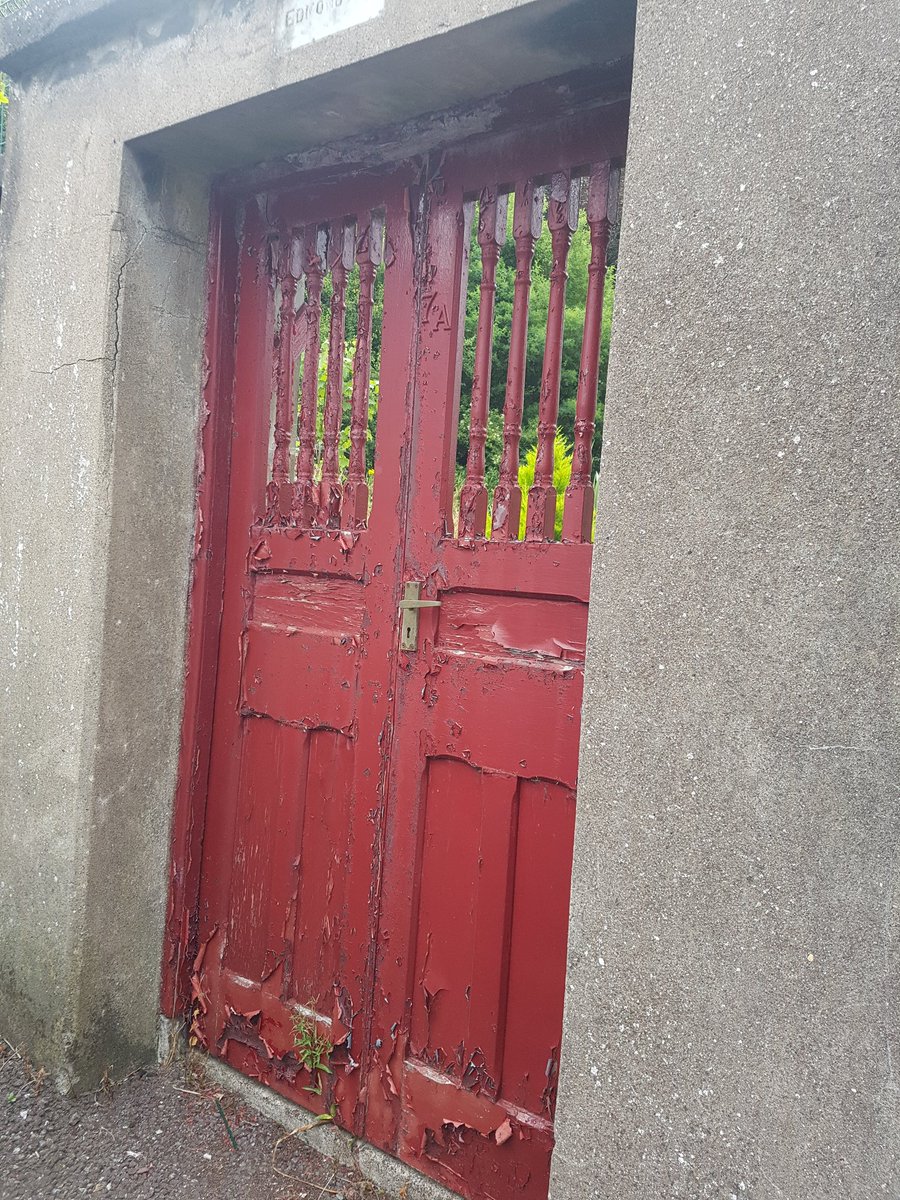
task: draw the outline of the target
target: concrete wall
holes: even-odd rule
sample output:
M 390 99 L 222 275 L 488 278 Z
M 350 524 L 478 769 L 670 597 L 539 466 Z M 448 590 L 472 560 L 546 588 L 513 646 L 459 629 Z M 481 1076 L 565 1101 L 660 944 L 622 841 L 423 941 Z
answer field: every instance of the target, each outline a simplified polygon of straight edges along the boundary
M 898 584 L 900 577 L 900 416 L 897 391 L 898 177 L 896 52 L 900 13 L 895 3 L 737 4 L 640 0 L 630 146 L 601 484 L 582 750 L 565 1032 L 552 1200 L 679 1198 L 865 1200 L 900 1195 L 900 1017 L 897 890 L 900 811 Z
M 596 70 L 631 54 L 634 0 L 461 0 L 387 0 L 382 16 L 294 51 L 278 44 L 273 31 L 278 5 L 250 0 L 35 0 L 0 26 L 0 66 L 15 79 L 0 221 L 0 675 L 5 717 L 0 731 L 0 1033 L 57 1069 L 60 1085 L 89 1084 L 108 1066 L 117 1073 L 154 1054 L 169 835 L 182 698 L 184 622 L 192 540 L 194 463 L 200 402 L 208 192 L 213 174 L 282 154 L 316 161 L 340 157 L 347 138 L 356 137 L 354 154 L 385 154 L 380 128 L 391 127 L 395 153 L 436 135 L 418 115 L 445 110 L 438 127 L 445 140 L 488 128 L 500 109 L 483 98 L 580 68 Z
M 898 441 L 894 354 L 896 153 L 891 137 L 891 47 L 900 31 L 890 0 L 808 6 L 640 1 L 633 119 L 602 487 L 584 730 L 555 1197 L 868 1197 L 898 1195 L 896 946 Z M 0 27 L 0 64 L 17 79 L 0 217 L 0 811 L 0 1032 L 56 1066 L 65 1085 L 149 1056 L 153 1043 L 168 834 L 178 741 L 204 302 L 203 245 L 210 174 L 276 154 L 325 153 L 342 138 L 618 56 L 630 37 L 625 3 L 387 0 L 384 17 L 288 54 L 275 48 L 272 5 L 228 0 L 36 0 Z M 461 135 L 486 118 L 458 109 L 449 127 Z
M 7 718 L 0 733 L 0 1006 L 5 1036 L 57 1068 L 61 1085 L 94 1078 L 107 1062 L 121 1068 L 153 1036 L 165 865 L 180 717 L 184 612 L 190 555 L 205 256 L 205 185 L 173 177 L 148 189 L 115 131 L 116 107 L 85 112 L 36 82 L 16 92 L 3 184 L 0 415 L 2 470 L 2 687 Z

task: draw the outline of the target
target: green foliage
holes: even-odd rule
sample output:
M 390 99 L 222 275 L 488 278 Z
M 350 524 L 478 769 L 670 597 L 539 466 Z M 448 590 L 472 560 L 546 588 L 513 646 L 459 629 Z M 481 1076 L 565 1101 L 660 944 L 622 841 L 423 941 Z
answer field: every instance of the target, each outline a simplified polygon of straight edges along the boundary
M 340 472 L 345 473 L 348 467 L 350 450 L 350 404 L 353 362 L 357 344 L 359 292 L 359 269 L 355 266 L 347 278 L 345 324 L 345 344 L 342 373 L 342 419 L 339 443 Z M 384 267 L 382 263 L 377 270 L 374 283 L 371 339 L 372 345 L 367 434 L 366 439 L 366 468 L 368 477 L 372 475 L 374 468 L 375 436 L 379 394 L 379 375 L 382 333 L 384 285 Z M 318 447 L 323 443 L 323 421 L 330 326 L 330 307 L 332 295 L 332 280 L 329 273 L 323 282 L 319 361 L 318 366 L 318 402 L 316 424 Z M 303 368 L 302 364 L 297 374 L 299 388 Z
M 502 417 L 508 361 L 516 266 L 510 206 L 507 237 L 497 266 L 488 435 L 486 447 L 486 480 L 490 492 L 495 487 L 502 450 Z M 591 256 L 590 231 L 582 211 L 569 254 L 560 390 L 559 427 L 569 434 L 574 428 L 576 399 L 587 292 L 588 268 Z M 552 264 L 552 245 L 546 227 L 535 246 L 527 339 L 522 445 L 526 450 L 535 444 Z M 468 435 L 482 269 L 481 249 L 475 231 L 472 236 L 464 331 L 459 439 L 457 446 L 457 464 L 464 468 L 468 452 Z M 594 462 L 599 462 L 615 284 L 615 265 L 606 270 L 602 324 L 596 434 L 593 447 Z
M 554 442 L 553 482 L 557 495 L 557 502 L 555 522 L 555 535 L 557 539 L 561 538 L 563 517 L 563 498 L 570 479 L 573 459 L 571 447 L 563 434 L 558 430 Z M 524 538 L 527 512 L 527 495 L 534 482 L 537 452 L 536 443 L 527 452 L 518 472 L 518 481 L 522 496 L 522 508 L 520 518 L 519 538 Z
M 572 459 L 569 438 L 573 435 L 591 249 L 589 228 L 582 210 L 569 253 L 559 404 L 559 430 L 555 447 L 555 484 L 560 495 L 568 484 Z M 510 203 L 507 235 L 497 267 L 491 379 L 485 455 L 485 480 L 490 498 L 497 484 L 503 444 L 503 417 L 516 268 Z M 549 301 L 553 246 L 546 226 L 535 246 L 528 322 L 520 477 L 530 480 L 522 485 L 523 501 L 533 475 L 541 378 Z M 482 268 L 481 249 L 473 226 L 464 325 L 459 431 L 456 461 L 456 498 L 462 485 L 467 453 Z M 343 410 L 339 449 L 340 469 L 345 473 L 349 458 L 350 399 L 358 317 L 359 275 L 355 267 L 348 277 L 346 312 L 346 345 L 343 364 Z M 380 267 L 375 280 L 372 363 L 366 453 L 367 474 L 373 473 L 378 398 L 385 268 Z M 616 267 L 610 264 L 606 271 L 602 324 L 596 431 L 593 448 L 594 465 L 599 463 L 611 326 L 613 313 Z M 323 293 L 320 361 L 318 365 L 317 459 L 321 454 L 332 280 L 326 276 Z M 557 534 L 561 529 L 561 504 L 557 514 Z
M 320 1033 L 315 1020 L 303 1013 L 295 1012 L 292 1018 L 295 1050 L 298 1060 L 311 1076 L 311 1085 L 304 1090 L 320 1096 L 322 1092 L 321 1072 L 329 1075 L 333 1073 L 328 1060 L 334 1048 L 332 1043 L 324 1034 Z
M 342 367 L 342 414 L 338 450 L 340 472 L 343 476 L 348 469 L 351 447 L 350 434 L 353 363 L 356 350 L 356 336 L 345 343 Z M 365 450 L 367 475 L 371 476 L 374 469 L 375 438 L 379 393 L 378 365 L 376 360 L 373 366 L 369 384 L 369 400 Z M 320 351 L 317 376 L 317 400 L 316 423 L 317 463 L 321 457 L 321 449 L 324 443 L 324 411 L 327 380 L 327 362 L 328 354 L 327 335 L 323 335 Z M 301 354 L 297 374 L 297 390 L 295 427 L 299 425 L 301 390 L 305 355 Z M 295 446 L 295 452 L 299 445 L 299 440 Z

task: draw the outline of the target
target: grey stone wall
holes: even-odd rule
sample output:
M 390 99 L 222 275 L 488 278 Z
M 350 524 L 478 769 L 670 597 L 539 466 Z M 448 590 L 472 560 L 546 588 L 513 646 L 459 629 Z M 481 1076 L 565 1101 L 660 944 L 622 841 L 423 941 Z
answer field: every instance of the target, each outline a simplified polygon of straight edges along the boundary
M 896 262 L 895 7 L 889 0 L 792 8 L 785 0 L 746 5 L 640 0 L 634 105 L 599 515 L 583 740 L 565 1040 L 553 1198 L 897 1196 L 897 920 L 894 899 L 898 813 Z M 61 1084 L 91 1081 L 108 1064 L 118 1071 L 152 1053 L 170 813 L 178 744 L 204 300 L 203 245 L 210 174 L 267 156 L 299 151 L 621 54 L 626 5 L 603 4 L 609 23 L 586 22 L 595 6 L 562 0 L 387 3 L 384 17 L 289 54 L 276 50 L 269 5 L 38 0 L 0 29 L 0 63 L 17 79 L 0 214 L 0 855 L 0 1031 L 58 1069 Z
M 443 109 L 445 139 L 489 128 L 493 110 L 484 97 L 580 68 L 598 69 L 631 53 L 634 1 L 536 0 L 386 1 L 382 16 L 290 52 L 274 36 L 278 5 L 260 0 L 35 0 L 0 25 L 0 67 L 14 78 L 0 227 L 0 687 L 4 705 L 0 735 L 0 1033 L 56 1068 L 60 1085 L 89 1085 L 109 1066 L 115 1074 L 154 1054 L 168 847 L 182 699 L 185 604 L 189 577 L 205 295 L 205 237 L 211 176 L 277 155 L 338 155 L 342 139 L 365 135 L 367 153 L 380 152 L 374 132 L 389 125 L 401 139 L 411 119 Z
M 681 1198 L 728 1200 L 863 1200 L 900 1195 L 900 1018 L 897 891 L 900 802 L 898 603 L 900 500 L 897 340 L 898 253 L 897 6 L 887 0 L 866 4 L 688 4 L 640 0 L 630 146 L 601 481 L 583 731 L 566 1017 L 552 1200 Z

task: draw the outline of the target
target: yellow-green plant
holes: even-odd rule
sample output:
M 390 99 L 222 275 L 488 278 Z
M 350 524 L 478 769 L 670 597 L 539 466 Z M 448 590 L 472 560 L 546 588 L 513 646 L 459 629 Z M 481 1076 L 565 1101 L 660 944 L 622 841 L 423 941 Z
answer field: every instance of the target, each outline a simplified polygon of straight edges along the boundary
M 563 498 L 571 476 L 573 458 L 571 447 L 563 434 L 558 430 L 554 442 L 553 475 L 553 484 L 557 494 L 557 502 L 555 524 L 555 535 L 557 539 L 561 538 L 563 514 Z M 519 537 L 524 538 L 525 534 L 527 510 L 527 495 L 534 483 L 537 449 L 536 445 L 530 448 L 519 468 L 518 480 L 522 495 L 522 506 L 520 520 Z

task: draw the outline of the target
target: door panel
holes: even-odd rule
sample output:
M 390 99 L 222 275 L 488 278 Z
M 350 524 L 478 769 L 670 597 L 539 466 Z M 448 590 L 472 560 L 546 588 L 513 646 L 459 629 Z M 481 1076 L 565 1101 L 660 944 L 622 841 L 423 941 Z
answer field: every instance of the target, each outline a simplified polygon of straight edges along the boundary
M 404 571 L 437 606 L 421 611 L 418 648 L 399 656 L 376 982 L 376 1055 L 368 1109 L 367 1134 L 468 1196 L 546 1196 L 561 1035 L 566 935 L 590 564 L 593 487 L 591 461 L 610 175 L 599 115 L 546 135 L 500 140 L 485 154 L 469 150 L 445 156 L 436 185 L 430 188 L 413 429 L 414 453 Z M 580 219 L 593 234 L 576 426 L 565 430 L 577 453 L 559 532 L 553 474 L 568 247 Z M 535 472 L 531 494 L 516 498 L 523 387 L 529 265 L 541 232 L 553 239 Z M 505 402 L 504 459 L 491 494 L 484 474 L 493 337 L 497 334 L 493 288 L 502 243 L 509 232 L 515 240 L 518 300 L 514 302 Z M 461 344 L 466 323 L 465 298 L 472 232 L 481 252 L 479 313 L 469 313 L 467 337 L 476 329 L 465 479 L 460 490 L 455 480 Z M 518 505 L 527 509 L 527 536 L 519 540 Z
M 236 370 L 225 581 L 199 913 L 200 968 L 194 971 L 194 1033 L 211 1050 L 245 1071 L 252 1051 L 252 1073 L 319 1112 L 335 1104 L 342 1125 L 361 1129 L 358 1060 L 370 1020 L 375 909 L 372 899 L 381 862 L 383 757 L 390 738 L 391 678 L 402 547 L 396 524 L 409 441 L 406 389 L 385 386 L 379 403 L 374 473 L 366 471 L 372 300 L 378 264 L 383 260 L 384 320 L 379 334 L 382 378 L 408 379 L 415 335 L 413 243 L 405 199 L 416 173 L 403 167 L 394 174 L 359 178 L 352 188 L 323 185 L 248 200 L 244 208 L 237 307 Z M 322 293 L 337 295 L 356 261 L 356 353 L 322 304 Z M 332 1074 L 308 1068 L 296 1046 L 298 1021 L 327 1044 Z M 351 447 L 340 473 L 344 360 L 353 357 L 353 377 Z M 337 391 L 319 377 L 323 358 L 340 378 Z
M 234 374 L 221 616 L 192 984 L 192 1032 L 210 1052 L 353 1131 L 470 1197 L 546 1197 L 560 1042 L 593 509 L 593 439 L 612 159 L 624 151 L 625 107 L 613 105 L 380 171 L 361 170 L 277 182 L 236 204 Z M 565 429 L 575 461 L 558 527 L 553 467 L 563 341 L 568 246 L 578 221 L 591 232 L 575 424 Z M 523 495 L 519 486 L 527 340 L 537 336 L 544 347 L 534 481 Z M 485 478 L 492 343 L 504 321 L 509 345 L 499 476 Z M 474 244 L 480 275 L 478 312 L 468 314 L 476 365 L 464 408 L 468 446 L 464 480 L 456 480 L 467 288 Z M 528 325 L 531 266 L 541 236 L 553 243 L 544 328 Z M 411 580 L 423 590 L 416 646 L 401 650 L 399 605 Z M 512 312 L 495 311 L 495 274 L 507 238 L 516 252 Z M 302 1048 L 313 1038 L 328 1069 L 317 1067 Z M 373 465 L 370 428 L 378 393 Z

